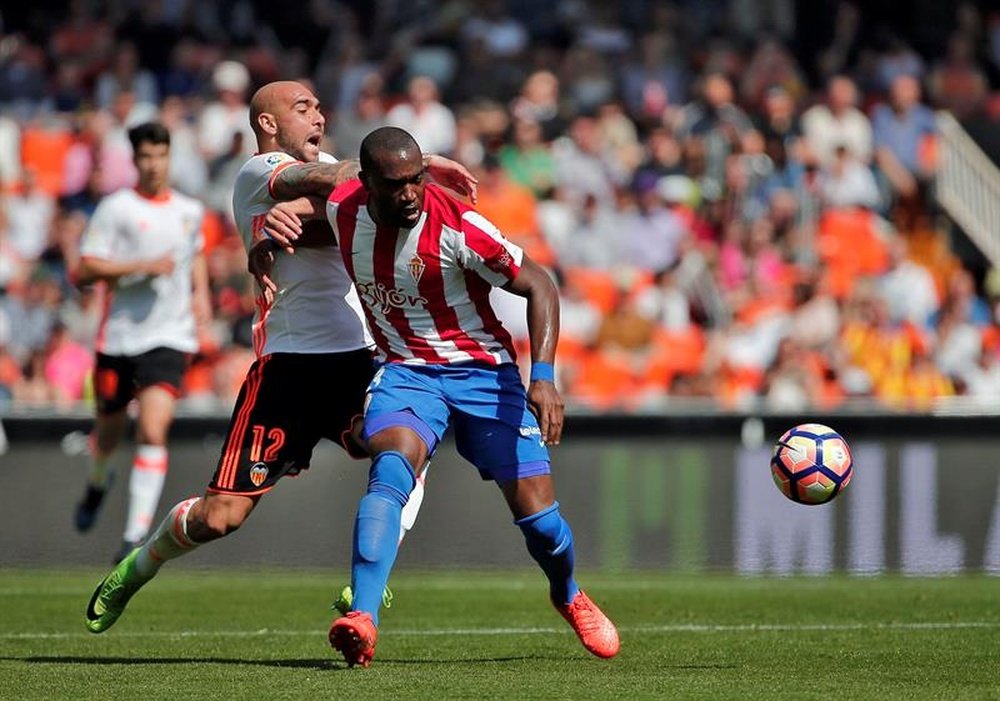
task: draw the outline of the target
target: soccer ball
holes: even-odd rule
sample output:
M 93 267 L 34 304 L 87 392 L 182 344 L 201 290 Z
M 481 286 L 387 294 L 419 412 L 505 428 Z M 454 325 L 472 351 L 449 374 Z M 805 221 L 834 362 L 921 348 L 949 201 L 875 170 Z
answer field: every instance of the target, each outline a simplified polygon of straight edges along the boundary
M 788 498 L 800 504 L 815 505 L 829 502 L 849 485 L 853 472 L 853 459 L 847 442 L 836 431 L 822 424 L 806 423 L 794 427 L 781 436 L 774 447 L 771 460 L 771 473 L 777 488 Z

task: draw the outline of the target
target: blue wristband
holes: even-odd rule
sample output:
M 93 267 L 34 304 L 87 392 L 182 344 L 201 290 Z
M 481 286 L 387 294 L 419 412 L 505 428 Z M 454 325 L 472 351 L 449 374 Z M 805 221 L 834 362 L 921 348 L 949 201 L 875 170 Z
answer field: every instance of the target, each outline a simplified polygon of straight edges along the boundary
M 532 365 L 530 375 L 530 381 L 543 381 L 554 382 L 555 377 L 553 364 L 545 362 L 534 362 Z
M 262 227 L 261 227 L 260 231 L 263 237 L 268 240 L 273 241 L 275 241 L 274 237 L 271 234 L 266 228 Z

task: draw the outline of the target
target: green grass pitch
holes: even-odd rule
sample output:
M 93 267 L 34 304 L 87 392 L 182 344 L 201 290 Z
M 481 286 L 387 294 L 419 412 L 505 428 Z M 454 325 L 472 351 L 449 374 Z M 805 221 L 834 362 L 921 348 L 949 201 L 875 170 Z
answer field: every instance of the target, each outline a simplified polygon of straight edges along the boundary
M 739 578 L 725 575 L 673 576 L 631 572 L 617 576 L 583 572 L 582 582 L 621 627 L 622 652 L 606 662 L 588 655 L 546 600 L 542 576 L 535 572 L 401 572 L 394 576 L 395 603 L 383 616 L 376 657 L 371 669 L 348 669 L 327 645 L 328 607 L 342 580 L 331 574 L 312 571 L 214 571 L 170 567 L 135 597 L 119 624 L 100 637 L 83 628 L 83 612 L 99 572 L 0 570 L 0 699 L 153 701 L 157 699 L 674 699 L 1000 699 L 1000 579 L 978 576 L 954 578 Z

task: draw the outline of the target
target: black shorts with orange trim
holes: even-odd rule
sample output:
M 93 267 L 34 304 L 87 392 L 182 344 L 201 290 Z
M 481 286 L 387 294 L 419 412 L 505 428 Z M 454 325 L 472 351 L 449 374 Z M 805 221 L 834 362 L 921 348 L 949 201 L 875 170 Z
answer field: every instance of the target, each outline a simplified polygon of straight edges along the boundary
M 156 385 L 163 387 L 175 396 L 179 395 L 183 375 L 188 365 L 189 355 L 178 350 L 162 346 L 134 356 L 115 356 L 97 353 L 94 379 L 97 411 L 100 415 L 122 411 L 139 390 Z
M 354 457 L 363 457 L 352 450 L 346 439 L 354 419 L 362 414 L 365 392 L 375 372 L 371 352 L 363 349 L 344 353 L 312 354 L 275 353 L 260 358 L 251 366 L 236 401 L 217 469 L 208 488 L 210 492 L 247 495 L 261 494 L 270 490 L 282 476 L 297 474 L 309 466 L 313 449 L 322 437 L 342 445 Z

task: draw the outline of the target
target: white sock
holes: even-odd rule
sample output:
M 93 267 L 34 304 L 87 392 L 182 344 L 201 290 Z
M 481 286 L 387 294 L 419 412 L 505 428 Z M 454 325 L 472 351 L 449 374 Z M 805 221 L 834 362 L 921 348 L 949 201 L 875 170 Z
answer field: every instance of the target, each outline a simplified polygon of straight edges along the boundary
M 428 462 L 424 469 L 417 478 L 407 502 L 404 506 L 401 513 L 401 522 L 399 534 L 399 542 L 401 542 L 409 530 L 413 527 L 423 500 L 426 480 L 430 465 Z
M 136 568 L 139 575 L 147 579 L 155 575 L 164 562 L 178 557 L 198 547 L 199 543 L 192 540 L 187 533 L 187 516 L 192 506 L 198 501 L 200 497 L 193 497 L 179 503 L 172 508 L 150 537 L 142 546 L 136 560 Z
M 129 483 L 130 501 L 123 539 L 132 543 L 143 539 L 150 530 L 165 480 L 168 462 L 168 452 L 165 446 L 140 445 L 137 450 L 133 464 Z

